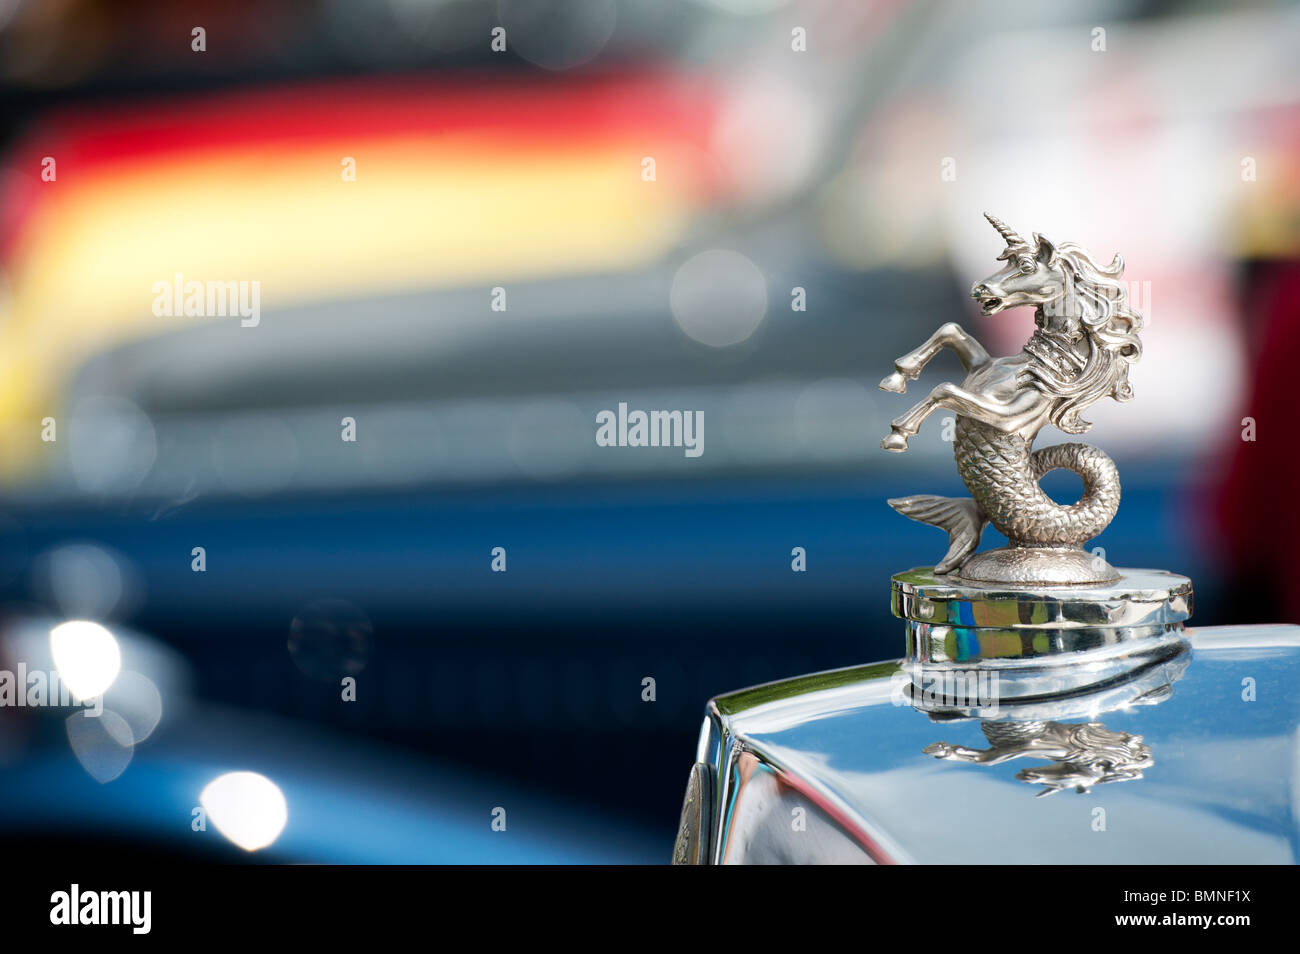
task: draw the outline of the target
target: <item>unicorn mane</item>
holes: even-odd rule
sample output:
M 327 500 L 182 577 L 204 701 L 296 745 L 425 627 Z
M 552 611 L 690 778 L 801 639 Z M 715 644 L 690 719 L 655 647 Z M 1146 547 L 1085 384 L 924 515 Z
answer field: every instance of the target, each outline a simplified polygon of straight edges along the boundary
M 1142 348 L 1139 333 L 1143 326 L 1142 317 L 1127 304 L 1127 287 L 1120 279 L 1124 270 L 1123 258 L 1117 253 L 1108 267 L 1100 265 L 1081 246 L 1063 241 L 1056 246 L 1061 264 L 1068 270 L 1073 280 L 1073 294 L 1079 304 L 1080 320 L 1088 340 L 1089 351 L 1084 369 L 1073 379 L 1064 379 L 1045 366 L 1035 366 L 1030 372 L 1044 391 L 1062 399 L 1051 415 L 1052 423 L 1067 433 L 1085 433 L 1092 425 L 1079 417 L 1080 411 L 1107 395 L 1122 403 L 1131 400 L 1134 394 L 1128 380 L 1129 366 L 1140 358 Z

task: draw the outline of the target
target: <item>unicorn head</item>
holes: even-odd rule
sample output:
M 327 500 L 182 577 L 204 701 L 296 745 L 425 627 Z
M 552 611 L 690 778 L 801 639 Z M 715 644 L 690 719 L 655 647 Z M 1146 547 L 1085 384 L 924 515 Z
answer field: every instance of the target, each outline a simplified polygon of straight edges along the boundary
M 1065 298 L 1070 289 L 1070 276 L 1061 263 L 1057 248 L 1051 241 L 1034 232 L 1032 245 L 998 219 L 985 212 L 986 218 L 1006 241 L 1006 247 L 997 258 L 1006 264 L 998 271 L 973 285 L 970 296 L 981 303 L 981 314 L 991 316 L 1009 308 L 1027 305 L 1042 306 Z
M 1075 353 L 1084 367 L 1080 370 L 1064 364 L 1061 374 L 1050 365 L 1034 364 L 1027 370 L 1043 390 L 1060 398 L 1051 421 L 1067 433 L 1082 433 L 1091 426 L 1079 417 L 1079 412 L 1106 394 L 1122 402 L 1133 397 L 1128 381 L 1128 367 L 1140 358 L 1142 318 L 1128 304 L 1125 286 L 1120 280 L 1124 271 L 1124 260 L 1117 254 L 1108 266 L 1099 265 L 1086 250 L 1071 242 L 1056 243 L 1035 232 L 1031 244 L 987 212 L 986 217 L 1007 243 L 998 260 L 1007 263 L 998 271 L 973 285 L 971 296 L 981 303 L 983 315 L 992 315 L 1011 307 L 1034 305 L 1037 334 Z

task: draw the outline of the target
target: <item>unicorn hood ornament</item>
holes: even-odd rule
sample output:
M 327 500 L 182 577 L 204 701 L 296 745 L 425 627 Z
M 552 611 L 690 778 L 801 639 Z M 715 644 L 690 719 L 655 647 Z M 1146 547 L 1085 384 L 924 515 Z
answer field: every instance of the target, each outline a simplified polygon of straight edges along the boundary
M 960 475 L 971 495 L 968 499 L 921 495 L 889 500 L 890 506 L 909 517 L 948 532 L 950 548 L 933 572 L 981 582 L 1061 584 L 1107 583 L 1121 577 L 1104 559 L 1086 553 L 1081 545 L 1101 533 L 1117 513 L 1121 491 L 1118 471 L 1108 454 L 1086 443 L 1067 443 L 1033 451 L 1033 441 L 1047 423 L 1075 435 L 1092 427 L 1079 414 L 1102 397 L 1131 401 L 1128 368 L 1140 358 L 1142 318 L 1127 305 L 1121 256 L 1102 267 L 1080 245 L 1054 242 L 1035 232 L 1031 243 L 989 214 L 985 215 L 1007 244 L 998 257 L 1004 267 L 973 285 L 971 293 L 986 317 L 1019 306 L 1034 305 L 1036 330 L 1019 354 L 995 359 L 955 322 L 943 325 L 923 344 L 894 362 L 894 371 L 880 382 L 881 389 L 899 394 L 944 347 L 954 350 L 968 373 L 962 384 L 944 383 L 895 421 L 881 446 L 901 454 L 928 415 L 941 408 L 956 412 L 954 451 Z M 1055 503 L 1037 483 L 1046 472 L 1060 467 L 1079 473 L 1085 487 L 1080 501 L 1068 506 Z M 1008 548 L 975 555 L 983 528 L 990 523 L 1010 540 Z
M 889 501 L 898 512 L 948 532 L 949 550 L 939 563 L 892 574 L 889 609 L 903 623 L 904 651 L 876 662 L 783 680 L 718 696 L 708 703 L 686 790 L 673 860 L 682 864 L 829 863 L 1075 864 L 1293 862 L 1300 858 L 1300 815 L 1278 808 L 1300 800 L 1295 744 L 1299 721 L 1300 629 L 1296 626 L 1189 627 L 1194 590 L 1188 577 L 1158 569 L 1116 568 L 1082 548 L 1116 516 L 1121 491 L 1116 466 L 1102 450 L 1076 441 L 1034 450 L 1033 442 L 1048 423 L 1075 435 L 1090 429 L 1081 415 L 1100 398 L 1129 401 L 1128 367 L 1140 357 L 1142 319 L 1126 304 L 1120 257 L 1103 266 L 1079 246 L 1033 234 L 1030 241 L 989 215 L 1004 244 L 997 271 L 974 284 L 971 293 L 985 315 L 1032 306 L 1037 326 L 1020 354 L 994 358 L 957 324 L 945 324 L 921 346 L 898 359 L 881 387 L 900 394 L 942 348 L 954 349 L 967 370 L 961 383 L 941 384 L 895 422 L 882 446 L 902 453 L 926 417 L 940 407 L 956 413 L 955 458 L 969 497 L 913 496 Z M 1037 481 L 1055 467 L 1079 472 L 1085 487 L 1079 502 L 1061 506 L 1044 494 Z M 1008 546 L 976 553 L 981 533 L 989 523 L 1007 535 Z M 1243 592 L 1255 612 L 1278 609 L 1273 591 Z M 1267 668 L 1269 701 L 1256 704 L 1256 681 Z M 1114 835 L 1087 821 L 1115 817 Z

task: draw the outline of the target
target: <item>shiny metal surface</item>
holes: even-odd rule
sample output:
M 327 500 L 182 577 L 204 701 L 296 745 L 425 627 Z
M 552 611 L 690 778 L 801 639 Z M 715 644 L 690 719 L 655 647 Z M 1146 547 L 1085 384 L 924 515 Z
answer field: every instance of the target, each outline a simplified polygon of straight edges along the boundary
M 1192 582 L 1186 577 L 1160 570 L 1124 569 L 1114 584 L 1059 587 L 1000 585 L 969 585 L 950 576 L 939 576 L 928 568 L 918 568 L 893 576 L 891 589 L 893 614 L 915 622 L 976 627 L 1063 629 L 1082 627 L 1125 627 L 1180 623 L 1189 618 L 1192 611 Z
M 986 709 L 940 705 L 927 710 L 913 699 L 914 674 L 907 659 L 822 673 L 720 696 L 709 703 L 696 758 L 710 770 L 713 797 L 711 862 L 755 861 L 820 862 L 845 859 L 835 840 L 792 829 L 786 819 L 796 807 L 843 832 L 864 859 L 885 863 L 1295 863 L 1300 851 L 1300 626 L 1189 628 L 1176 644 L 1140 661 L 1124 660 L 1118 674 L 1080 691 L 999 699 L 995 716 L 978 718 Z
M 740 753 L 733 767 L 734 785 L 739 794 L 732 807 L 731 818 L 732 837 L 728 838 L 722 850 L 721 859 L 723 864 L 805 864 L 810 854 L 822 864 L 874 864 L 874 859 L 851 837 L 843 823 L 819 798 L 815 789 L 800 784 L 800 779 L 780 773 L 751 753 Z
M 1081 545 L 1101 533 L 1116 514 L 1122 493 L 1115 463 L 1098 448 L 1078 442 L 1031 449 L 1040 430 L 1049 423 L 1072 435 L 1092 428 L 1079 414 L 1104 396 L 1123 402 L 1132 399 L 1127 370 L 1140 356 L 1142 319 L 1127 303 L 1121 256 L 1103 266 L 1078 244 L 1054 242 L 1035 232 L 1030 243 L 999 220 L 985 215 L 1007 244 L 998 258 L 1005 266 L 971 288 L 986 317 L 1015 306 L 1034 305 L 1036 330 L 1019 354 L 995 358 L 956 323 L 945 323 L 925 343 L 894 361 L 894 371 L 880 382 L 880 389 L 901 394 L 943 348 L 953 349 L 968 374 L 961 384 L 943 383 L 893 423 L 881 447 L 901 454 L 928 415 L 941 408 L 957 412 L 953 455 L 971 498 L 918 495 L 889 500 L 890 505 L 907 517 L 941 528 L 949 534 L 949 549 L 934 571 L 972 581 L 1052 585 L 1113 582 L 1119 575 L 1105 560 L 1083 552 Z M 1084 481 L 1083 497 L 1073 505 L 1056 504 L 1039 486 L 1040 477 L 1057 468 L 1075 471 Z M 976 555 L 981 533 L 989 522 L 1009 539 L 1009 546 Z
M 1182 645 L 1183 624 L 1192 612 L 1192 582 L 1184 576 L 1155 570 L 1123 569 L 1114 583 L 1061 587 L 969 583 L 922 568 L 893 576 L 891 610 L 905 621 L 906 661 L 917 691 L 916 704 L 929 708 L 956 688 L 975 686 L 978 695 L 993 696 L 995 702 L 1028 696 L 1074 692 L 1122 677 L 1127 672 L 1164 658 Z M 988 707 L 988 699 L 977 702 L 980 708 Z

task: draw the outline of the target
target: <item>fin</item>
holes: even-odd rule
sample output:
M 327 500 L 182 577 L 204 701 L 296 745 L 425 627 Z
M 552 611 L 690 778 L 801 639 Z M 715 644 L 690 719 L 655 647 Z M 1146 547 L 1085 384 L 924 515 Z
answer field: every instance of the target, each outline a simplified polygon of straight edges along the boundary
M 939 527 L 949 534 L 950 549 L 935 567 L 935 573 L 947 573 L 959 568 L 977 547 L 984 528 L 988 521 L 972 498 L 952 498 L 933 495 L 915 495 L 910 497 L 888 499 L 889 505 L 898 512 L 916 521 Z

